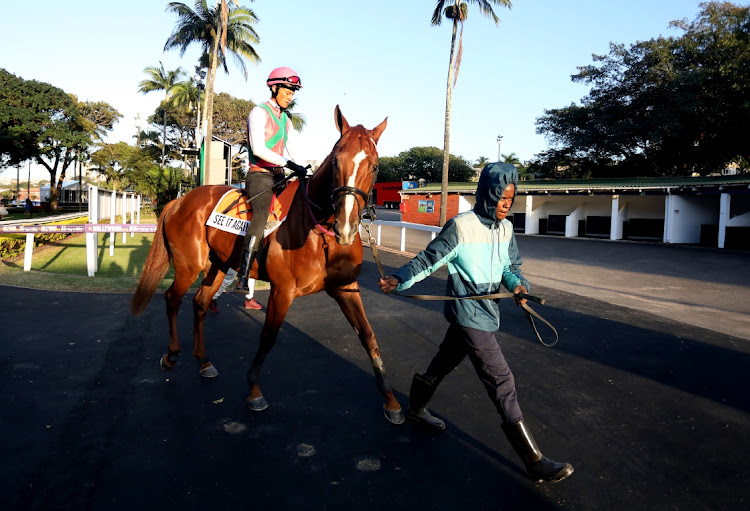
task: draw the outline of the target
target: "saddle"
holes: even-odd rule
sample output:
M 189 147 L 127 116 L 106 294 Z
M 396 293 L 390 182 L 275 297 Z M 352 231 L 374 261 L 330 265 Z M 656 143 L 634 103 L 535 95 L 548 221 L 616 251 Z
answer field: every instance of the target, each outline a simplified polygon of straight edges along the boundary
M 206 222 L 206 226 L 244 236 L 248 226 L 253 219 L 254 213 L 248 201 L 247 193 L 240 189 L 233 189 L 228 191 L 222 196 L 214 207 Z M 285 188 L 278 194 L 274 193 L 271 205 L 264 230 L 264 238 L 277 229 L 286 219 L 294 196 L 299 185 L 299 181 L 294 180 L 288 182 Z

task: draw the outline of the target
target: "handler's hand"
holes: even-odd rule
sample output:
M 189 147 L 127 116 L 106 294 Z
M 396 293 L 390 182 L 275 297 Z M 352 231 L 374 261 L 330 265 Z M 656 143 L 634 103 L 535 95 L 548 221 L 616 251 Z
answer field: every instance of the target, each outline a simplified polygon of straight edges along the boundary
M 399 280 L 393 276 L 389 276 L 384 278 L 379 279 L 378 283 L 383 293 L 388 294 L 392 292 L 399 284 Z
M 520 284 L 514 289 L 514 294 L 518 295 L 519 293 L 528 294 L 528 290 L 527 289 L 524 285 Z M 515 302 L 516 300 L 517 305 L 521 306 L 525 305 L 527 302 L 526 298 L 515 297 Z

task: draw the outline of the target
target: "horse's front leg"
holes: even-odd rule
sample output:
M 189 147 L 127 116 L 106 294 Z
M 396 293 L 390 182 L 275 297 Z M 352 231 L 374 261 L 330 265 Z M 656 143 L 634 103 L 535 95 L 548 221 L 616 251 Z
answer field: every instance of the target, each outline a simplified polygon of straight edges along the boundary
M 281 326 L 295 296 L 293 289 L 281 289 L 276 286 L 272 286 L 268 301 L 265 321 L 261 332 L 259 346 L 254 359 L 246 375 L 250 394 L 247 400 L 248 407 L 254 411 L 261 411 L 268 408 L 269 404 L 260 391 L 259 384 L 260 371 L 265 360 L 275 344 Z
M 210 301 L 218 290 L 222 283 L 225 273 L 220 270 L 217 265 L 211 265 L 203 271 L 205 276 L 197 293 L 193 301 L 194 317 L 194 325 L 193 329 L 194 343 L 193 356 L 200 363 L 199 372 L 202 377 L 211 378 L 218 376 L 218 371 L 207 356 L 205 345 L 204 321 Z
M 356 281 L 350 285 L 326 291 L 336 300 L 347 319 L 354 329 L 367 353 L 370 358 L 375 376 L 378 389 L 385 399 L 383 409 L 386 417 L 392 424 L 402 424 L 405 419 L 404 414 L 388 380 L 374 333 L 366 316 L 358 283 Z

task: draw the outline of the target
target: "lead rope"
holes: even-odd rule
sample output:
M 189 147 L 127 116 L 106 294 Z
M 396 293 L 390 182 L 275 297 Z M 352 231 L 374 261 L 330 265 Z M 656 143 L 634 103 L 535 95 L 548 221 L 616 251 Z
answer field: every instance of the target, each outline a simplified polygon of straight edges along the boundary
M 546 347 L 552 347 L 556 345 L 559 339 L 559 335 L 555 327 L 525 303 L 522 307 L 540 343 Z M 516 295 L 510 292 L 504 292 L 491 294 L 462 297 L 452 297 L 433 295 L 406 295 L 395 292 L 393 294 L 414 300 L 433 301 L 462 300 L 479 300 L 492 299 L 513 298 L 518 297 L 544 305 L 545 299 L 531 295 L 520 293 Z M 386 277 L 376 246 L 375 240 L 371 233 L 370 226 L 375 219 L 375 211 L 371 204 L 368 204 L 368 209 L 370 213 L 370 222 L 366 224 L 362 223 L 368 235 L 368 241 L 378 268 L 379 273 L 383 279 Z M 554 332 L 555 340 L 551 343 L 545 343 L 540 334 L 534 320 L 534 316 L 548 326 Z

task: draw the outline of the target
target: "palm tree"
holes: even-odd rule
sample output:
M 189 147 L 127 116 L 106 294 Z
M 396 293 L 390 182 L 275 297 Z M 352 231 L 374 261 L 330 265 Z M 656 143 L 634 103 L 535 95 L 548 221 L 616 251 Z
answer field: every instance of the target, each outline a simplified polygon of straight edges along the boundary
M 500 19 L 495 15 L 492 5 L 511 7 L 511 0 L 468 0 L 464 3 L 460 0 L 438 0 L 432 15 L 431 25 L 437 26 L 441 24 L 443 15 L 448 18 L 453 20 L 453 25 L 447 84 L 444 141 L 444 152 L 440 216 L 439 223 L 441 227 L 445 224 L 447 211 L 447 191 L 450 154 L 449 150 L 450 128 L 451 92 L 457 78 L 461 59 L 462 47 L 460 37 L 457 48 L 456 41 L 459 21 L 461 23 L 463 32 L 463 21 L 467 18 L 468 10 L 468 3 L 477 5 L 481 14 L 492 19 L 497 26 Z
M 513 152 L 509 154 L 503 154 L 502 156 L 502 160 L 504 163 L 508 163 L 518 167 L 521 163 L 520 159 L 517 156 L 515 152 Z
M 190 113 L 196 112 L 196 124 L 195 128 L 196 148 L 199 142 L 197 138 L 200 122 L 200 104 L 204 97 L 204 93 L 195 80 L 191 77 L 186 81 L 178 83 L 175 88 L 172 98 L 172 104 L 176 107 L 185 109 Z
M 246 80 L 248 75 L 244 57 L 255 63 L 260 63 L 260 58 L 252 45 L 259 43 L 259 38 L 252 25 L 258 21 L 253 11 L 239 6 L 237 0 L 233 0 L 237 8 L 228 7 L 226 0 L 217 0 L 215 7 L 209 7 L 206 0 L 196 0 L 195 11 L 181 2 L 168 3 L 167 10 L 178 15 L 177 25 L 165 44 L 164 50 L 179 48 L 181 57 L 192 43 L 198 43 L 202 49 L 201 64 L 208 69 L 202 121 L 204 138 L 207 142 L 204 151 L 204 161 L 210 161 L 211 155 L 212 121 L 215 77 L 217 68 L 220 63 L 225 72 L 229 73 L 226 61 L 227 50 L 235 57 L 235 61 L 243 72 Z
M 482 169 L 490 162 L 489 158 L 482 156 L 481 156 L 477 159 L 475 164 L 477 168 Z
M 167 111 L 169 100 L 176 86 L 184 75 L 184 71 L 179 66 L 176 70 L 166 71 L 161 61 L 159 67 L 148 67 L 143 70 L 150 77 L 139 83 L 139 92 L 146 94 L 153 91 L 160 90 L 165 90 L 165 99 L 163 103 L 164 111 L 162 157 L 161 166 L 164 167 L 165 161 L 166 135 Z
M 287 115 L 292 123 L 292 127 L 295 131 L 300 132 L 303 130 L 307 122 L 305 117 L 303 114 L 292 112 L 296 105 L 296 99 L 291 101 L 286 110 Z

